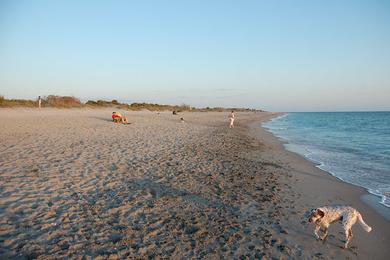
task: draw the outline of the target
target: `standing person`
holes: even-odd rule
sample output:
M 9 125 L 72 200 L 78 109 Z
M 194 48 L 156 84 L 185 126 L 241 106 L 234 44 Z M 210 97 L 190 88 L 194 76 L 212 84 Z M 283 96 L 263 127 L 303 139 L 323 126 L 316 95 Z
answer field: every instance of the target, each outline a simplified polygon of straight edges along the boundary
M 234 116 L 234 111 L 231 111 L 230 116 L 229 114 L 230 123 L 229 128 L 234 128 L 234 120 L 235 114 Z
M 42 100 L 40 95 L 38 98 L 38 106 L 40 110 L 41 108 L 41 104 Z

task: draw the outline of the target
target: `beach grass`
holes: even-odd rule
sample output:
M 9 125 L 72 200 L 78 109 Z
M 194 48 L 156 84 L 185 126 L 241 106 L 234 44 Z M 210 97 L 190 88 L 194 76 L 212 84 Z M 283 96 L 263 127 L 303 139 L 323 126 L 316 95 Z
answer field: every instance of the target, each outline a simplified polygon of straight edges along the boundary
M 126 103 L 122 103 L 114 99 L 110 101 L 104 100 L 89 100 L 84 103 L 80 101 L 80 99 L 73 96 L 67 96 L 50 95 L 42 97 L 42 107 L 61 108 L 106 108 L 110 107 L 132 111 L 139 111 L 143 110 L 154 111 L 171 111 L 182 112 L 186 111 L 191 112 L 225 112 L 229 111 L 244 112 L 259 112 L 264 110 L 246 108 L 233 108 L 213 107 L 197 108 L 187 104 L 174 105 L 140 102 L 135 102 L 130 104 Z M 31 108 L 38 107 L 38 100 L 20 99 L 7 99 L 3 96 L 0 95 L 0 107 L 29 107 Z

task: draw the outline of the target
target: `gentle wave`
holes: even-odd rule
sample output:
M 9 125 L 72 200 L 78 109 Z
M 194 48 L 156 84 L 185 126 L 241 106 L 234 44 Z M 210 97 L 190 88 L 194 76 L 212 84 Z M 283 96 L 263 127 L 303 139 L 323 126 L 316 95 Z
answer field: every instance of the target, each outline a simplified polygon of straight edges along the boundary
M 348 112 L 344 113 L 289 113 L 273 119 L 263 124 L 263 126 L 279 138 L 286 142 L 285 147 L 286 149 L 299 154 L 316 164 L 316 167 L 328 172 L 342 181 L 363 187 L 370 193 L 381 197 L 381 204 L 390 208 L 390 113 L 384 112 L 373 112 L 369 113 L 363 112 Z

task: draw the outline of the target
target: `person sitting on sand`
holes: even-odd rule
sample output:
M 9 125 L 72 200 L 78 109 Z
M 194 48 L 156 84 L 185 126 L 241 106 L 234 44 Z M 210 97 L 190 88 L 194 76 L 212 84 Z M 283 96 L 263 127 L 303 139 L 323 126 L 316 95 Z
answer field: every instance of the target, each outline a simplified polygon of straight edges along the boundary
M 116 112 L 112 112 L 112 118 L 113 122 L 117 122 L 121 121 L 121 115 L 120 114 Z
M 122 122 L 124 124 L 128 124 L 128 120 L 126 116 L 122 116 L 119 112 L 113 112 L 112 114 L 112 118 L 113 122 L 117 122 L 115 123 Z

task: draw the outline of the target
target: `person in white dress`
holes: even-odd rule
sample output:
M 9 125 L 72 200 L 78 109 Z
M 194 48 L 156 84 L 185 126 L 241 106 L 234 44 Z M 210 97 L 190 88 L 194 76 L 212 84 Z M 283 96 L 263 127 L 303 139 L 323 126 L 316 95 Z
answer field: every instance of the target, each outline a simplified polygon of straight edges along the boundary
M 230 116 L 229 114 L 230 123 L 229 128 L 234 128 L 234 120 L 235 118 L 234 111 L 231 111 Z

